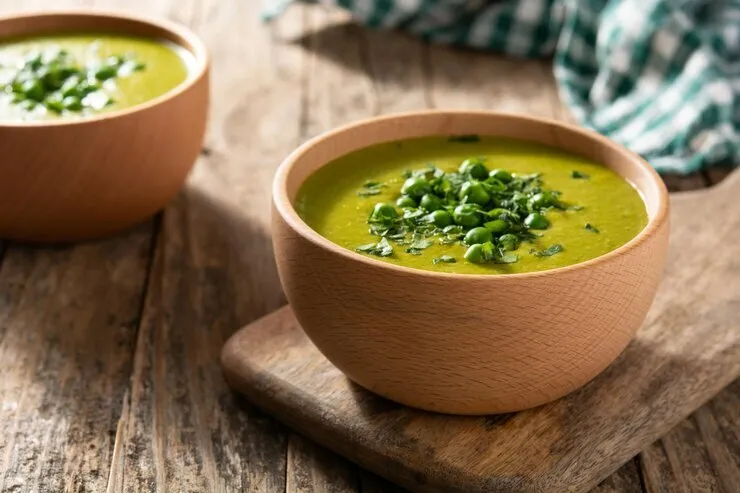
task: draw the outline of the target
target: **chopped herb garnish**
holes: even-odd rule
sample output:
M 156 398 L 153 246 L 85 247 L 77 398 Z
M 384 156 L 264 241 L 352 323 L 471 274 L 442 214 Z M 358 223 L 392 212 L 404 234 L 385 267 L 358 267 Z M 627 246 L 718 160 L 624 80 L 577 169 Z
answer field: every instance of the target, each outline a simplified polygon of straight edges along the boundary
M 435 265 L 441 263 L 456 263 L 456 259 L 454 257 L 447 255 L 442 255 L 442 256 L 434 258 L 433 260 L 433 264 Z
M 590 175 L 587 174 L 577 170 L 573 170 L 571 173 L 571 177 L 575 179 L 589 179 Z
M 496 259 L 497 263 L 508 264 L 514 263 L 518 262 L 519 258 L 517 254 L 514 254 L 509 253 L 502 255 Z
M 599 229 L 598 229 L 589 223 L 586 223 L 584 229 L 593 233 L 600 233 Z
M 450 136 L 448 140 L 451 142 L 466 143 L 474 143 L 480 141 L 480 136 L 472 134 L 470 135 L 462 135 Z
M 357 195 L 361 197 L 368 197 L 378 195 L 382 192 L 378 189 L 363 189 L 359 191 L 358 190 Z
M 393 253 L 393 248 L 386 238 L 382 238 L 378 243 L 374 243 L 362 245 L 356 248 L 356 251 L 373 255 L 381 257 L 390 257 Z
M 379 182 L 375 181 L 366 181 L 363 185 L 362 189 L 357 192 L 357 195 L 361 197 L 368 197 L 378 195 L 381 193 L 381 188 L 385 187 L 385 185 Z
M 433 245 L 433 241 L 423 238 L 415 238 L 404 252 L 416 255 L 420 255 L 423 250 Z
M 563 251 L 562 245 L 558 244 L 554 244 L 541 251 L 538 251 L 534 249 L 530 249 L 530 253 L 537 257 L 547 257 L 552 256 Z
M 54 46 L 44 51 L 32 51 L 26 54 L 24 62 L 10 72 L 4 82 L 0 83 L 0 91 L 10 96 L 10 104 L 17 104 L 24 110 L 35 111 L 38 107 L 55 114 L 98 111 L 114 103 L 106 88 L 106 81 L 128 76 L 145 68 L 143 64 L 122 56 L 111 56 L 102 60 L 90 60 L 82 65 L 67 52 Z
M 404 182 L 393 202 L 380 202 L 375 204 L 367 220 L 370 233 L 380 238 L 379 243 L 359 246 L 356 251 L 382 257 L 394 254 L 391 242 L 403 248 L 403 252 L 410 255 L 421 255 L 424 250 L 435 244 L 465 247 L 464 260 L 473 263 L 509 264 L 519 261 L 520 256 L 514 253 L 522 244 L 542 237 L 550 227 L 549 213 L 553 210 L 579 210 L 580 206 L 564 202 L 559 191 L 546 189 L 539 174 L 516 174 L 503 169 L 488 170 L 485 158 L 472 157 L 461 162 L 458 171 L 446 172 L 432 164 L 419 169 L 408 170 L 403 173 Z M 377 195 L 386 184 L 376 181 L 367 181 L 357 193 L 366 196 Z M 532 254 L 539 257 L 551 256 L 564 250 L 558 243 L 542 251 L 531 250 Z M 433 263 L 451 263 L 456 261 L 455 257 L 444 255 L 434 259 Z M 469 139 L 478 136 L 456 136 L 449 139 Z

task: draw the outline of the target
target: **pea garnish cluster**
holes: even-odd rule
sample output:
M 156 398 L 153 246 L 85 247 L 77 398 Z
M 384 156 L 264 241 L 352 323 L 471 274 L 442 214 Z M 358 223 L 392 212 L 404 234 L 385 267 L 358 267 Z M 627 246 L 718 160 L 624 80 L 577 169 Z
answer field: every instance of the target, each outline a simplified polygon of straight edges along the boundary
M 41 106 L 54 113 L 72 112 L 76 113 L 93 110 L 99 110 L 114 102 L 103 86 L 106 81 L 127 76 L 137 71 L 143 70 L 145 66 L 130 57 L 116 55 L 100 60 L 93 61 L 80 65 L 73 58 L 68 51 L 60 49 L 51 49 L 43 51 L 33 51 L 27 54 L 22 63 L 15 67 L 0 67 L 7 74 L 0 83 L 0 89 L 11 97 L 11 103 L 20 105 L 23 109 L 31 111 Z
M 523 244 L 542 236 L 542 231 L 551 227 L 547 212 L 553 209 L 566 210 L 581 210 L 581 206 L 565 204 L 559 191 L 545 189 L 539 174 L 515 174 L 503 169 L 488 170 L 484 159 L 472 157 L 463 161 L 456 172 L 446 172 L 430 164 L 428 168 L 404 172 L 405 179 L 395 203 L 379 202 L 375 204 L 367 220 L 370 233 L 380 238 L 378 242 L 356 247 L 357 252 L 383 257 L 392 257 L 397 246 L 409 254 L 418 255 L 436 242 L 443 245 L 460 244 L 468 247 L 463 258 L 469 262 L 479 264 L 491 263 L 510 264 L 520 260 L 516 250 Z M 376 181 L 368 181 L 357 194 L 363 197 L 378 196 L 387 185 Z M 564 250 L 562 245 L 554 244 L 543 250 L 530 249 L 529 253 L 538 257 L 552 256 Z M 444 255 L 433 260 L 433 264 L 458 262 L 455 257 Z M 585 173 L 572 178 L 587 179 Z M 595 227 L 588 225 L 589 231 L 598 232 Z

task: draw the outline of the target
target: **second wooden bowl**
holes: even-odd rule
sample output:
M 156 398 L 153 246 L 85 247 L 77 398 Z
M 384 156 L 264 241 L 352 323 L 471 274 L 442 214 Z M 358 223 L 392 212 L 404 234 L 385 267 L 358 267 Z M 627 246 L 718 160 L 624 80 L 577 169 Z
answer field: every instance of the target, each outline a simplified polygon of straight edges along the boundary
M 273 241 L 281 282 L 298 321 L 321 352 L 354 382 L 386 398 L 421 409 L 456 414 L 484 414 L 517 411 L 554 400 L 585 384 L 608 366 L 626 346 L 643 321 L 655 295 L 663 269 L 668 240 L 667 192 L 659 176 L 639 157 L 595 133 L 552 121 L 483 112 L 422 112 L 385 117 L 354 124 L 316 138 L 292 153 L 277 171 L 273 189 Z M 523 139 L 560 148 L 604 164 L 632 182 L 642 193 L 650 219 L 645 229 L 627 244 L 601 257 L 568 267 L 535 273 L 504 275 L 459 275 L 410 269 L 365 257 L 336 245 L 317 234 L 301 220 L 292 205 L 300 186 L 311 173 L 335 158 L 371 144 L 413 137 L 456 134 L 481 134 Z
M 170 23 L 121 14 L 80 11 L 65 11 L 29 14 L 0 18 L 0 40 L 30 35 L 88 32 L 115 33 L 170 40 L 192 53 L 194 64 L 187 80 L 168 93 L 132 108 L 77 120 L 55 120 L 39 122 L 0 122 L 0 237 L 29 241 L 67 241 L 93 238 L 111 234 L 142 221 L 166 205 L 181 188 L 201 149 L 206 123 L 209 95 L 207 51 L 201 41 L 187 29 Z

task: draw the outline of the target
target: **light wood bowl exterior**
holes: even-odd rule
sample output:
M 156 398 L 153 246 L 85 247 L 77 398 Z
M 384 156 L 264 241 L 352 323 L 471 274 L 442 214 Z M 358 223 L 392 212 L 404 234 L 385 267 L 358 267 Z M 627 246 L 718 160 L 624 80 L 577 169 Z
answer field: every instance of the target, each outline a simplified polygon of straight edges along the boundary
M 431 111 L 388 116 L 357 123 L 315 138 L 292 153 L 279 168 L 273 184 L 273 242 L 281 282 L 296 317 L 312 341 L 329 360 L 357 384 L 384 397 L 417 408 L 444 413 L 476 415 L 516 411 L 544 404 L 579 388 L 605 369 L 624 349 L 642 323 L 653 300 L 663 270 L 669 231 L 667 190 L 657 173 L 639 157 L 594 132 L 553 121 L 510 115 L 469 111 Z M 584 263 L 543 272 L 494 276 L 445 274 L 399 267 L 343 249 L 317 234 L 300 219 L 292 205 L 301 184 L 314 171 L 338 156 L 377 143 L 423 135 L 477 134 L 513 137 L 550 145 L 601 162 L 632 182 L 642 193 L 649 215 L 649 224 L 636 238 L 617 250 Z
M 201 149 L 206 124 L 209 98 L 209 64 L 206 49 L 194 34 L 177 25 L 123 14 L 92 11 L 63 11 L 31 14 L 0 18 L 0 41 L 17 36 L 50 33 L 90 31 L 136 35 L 170 40 L 191 52 L 195 61 L 188 79 L 167 94 L 131 108 L 75 121 L 58 120 L 39 122 L 0 122 L 0 237 L 28 241 L 71 241 L 106 236 L 141 222 L 165 206 L 181 188 Z

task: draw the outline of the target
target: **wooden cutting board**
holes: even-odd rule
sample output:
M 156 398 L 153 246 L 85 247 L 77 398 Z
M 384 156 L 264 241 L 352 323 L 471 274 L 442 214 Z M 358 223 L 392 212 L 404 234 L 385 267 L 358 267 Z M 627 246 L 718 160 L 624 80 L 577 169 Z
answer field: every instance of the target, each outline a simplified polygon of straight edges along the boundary
M 225 345 L 222 355 L 223 372 L 230 384 L 260 406 L 300 432 L 374 472 L 417 492 L 580 492 L 589 490 L 715 395 L 740 374 L 740 170 L 719 185 L 711 189 L 673 194 L 671 250 L 662 284 L 644 326 L 618 360 L 587 386 L 553 403 L 524 412 L 486 417 L 457 417 L 421 412 L 384 400 L 351 383 L 321 355 L 304 334 L 288 306 L 241 329 Z

